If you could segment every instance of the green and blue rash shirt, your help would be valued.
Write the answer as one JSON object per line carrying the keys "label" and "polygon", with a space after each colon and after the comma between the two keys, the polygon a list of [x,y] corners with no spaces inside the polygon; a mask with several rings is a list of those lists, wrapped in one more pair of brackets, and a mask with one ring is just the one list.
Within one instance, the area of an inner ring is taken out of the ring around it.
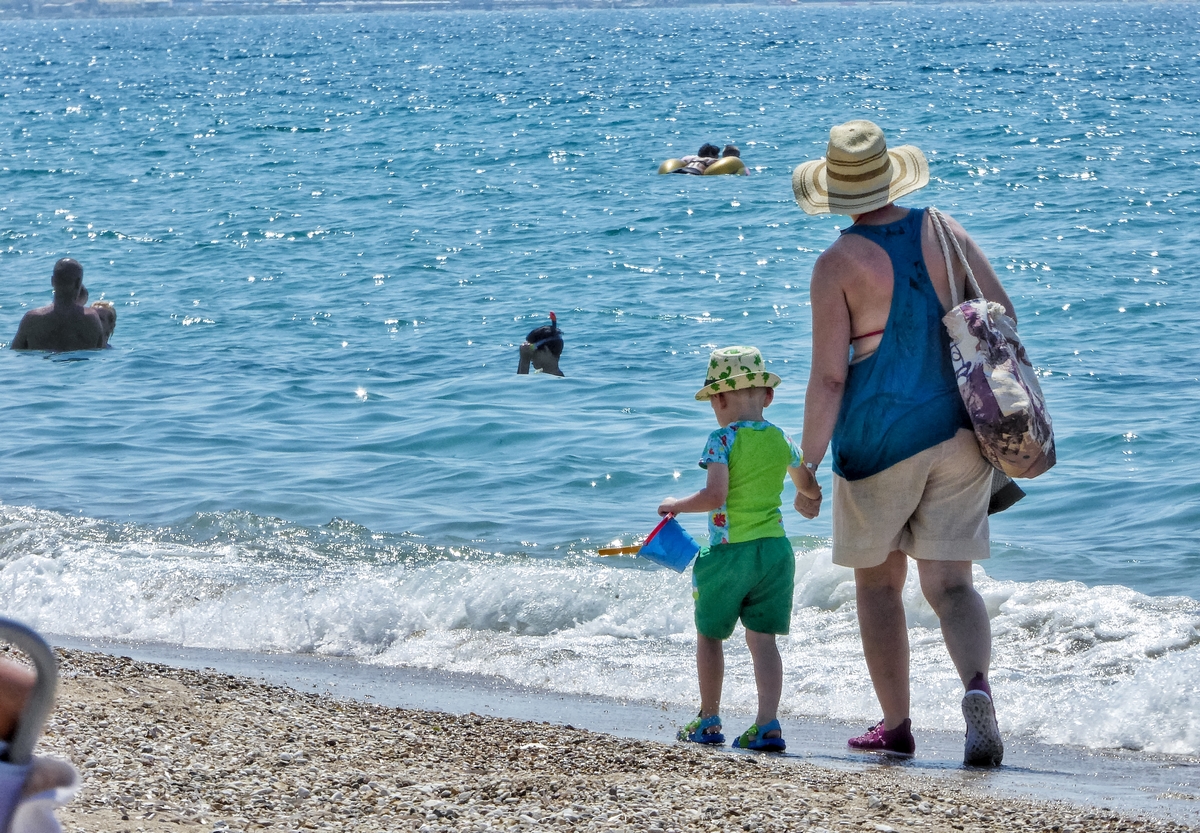
{"label": "green and blue rash shirt", "polygon": [[779,428],[766,421],[739,421],[714,431],[709,437],[699,465],[706,470],[710,463],[723,463],[729,468],[729,489],[725,504],[708,514],[709,545],[744,542],[761,538],[784,537],[785,533],[780,509],[782,492],[788,468],[802,465],[802,454],[790,437]]}

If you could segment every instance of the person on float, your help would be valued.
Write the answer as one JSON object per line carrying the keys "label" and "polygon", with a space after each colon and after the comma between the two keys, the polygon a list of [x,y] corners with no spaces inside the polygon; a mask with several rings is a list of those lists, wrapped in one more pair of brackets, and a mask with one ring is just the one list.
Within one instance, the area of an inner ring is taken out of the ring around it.
{"label": "person on float", "polygon": [[712,164],[717,161],[720,155],[720,151],[714,144],[706,143],[699,148],[697,155],[689,155],[682,157],[680,161],[684,163],[684,167],[677,169],[675,173],[695,175],[703,175],[706,169]]}

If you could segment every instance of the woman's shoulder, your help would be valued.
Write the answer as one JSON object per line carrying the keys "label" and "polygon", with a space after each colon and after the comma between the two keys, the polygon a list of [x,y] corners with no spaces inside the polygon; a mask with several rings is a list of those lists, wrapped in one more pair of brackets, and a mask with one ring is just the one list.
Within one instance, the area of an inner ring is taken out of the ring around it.
{"label": "woman's shoulder", "polygon": [[932,219],[931,215],[936,212],[939,217],[944,220],[951,231],[956,237],[963,238],[967,237],[968,235],[964,227],[951,215],[935,207],[931,206],[922,210],[924,214],[924,226],[932,229]]}
{"label": "woman's shoulder", "polygon": [[817,257],[813,270],[813,280],[840,282],[846,278],[871,269],[882,252],[878,244],[860,235],[854,234],[843,234]]}

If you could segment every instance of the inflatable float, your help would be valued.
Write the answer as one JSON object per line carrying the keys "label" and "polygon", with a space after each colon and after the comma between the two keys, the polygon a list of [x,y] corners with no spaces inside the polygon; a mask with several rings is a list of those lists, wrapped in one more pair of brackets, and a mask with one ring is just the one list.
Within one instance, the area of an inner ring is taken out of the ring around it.
{"label": "inflatable float", "polygon": [[[730,156],[721,158],[709,165],[704,172],[703,176],[720,175],[747,175],[748,173],[744,164],[740,158]],[[661,164],[658,169],[658,174],[667,174],[672,173],[686,166],[686,163],[679,159],[668,159]]]}

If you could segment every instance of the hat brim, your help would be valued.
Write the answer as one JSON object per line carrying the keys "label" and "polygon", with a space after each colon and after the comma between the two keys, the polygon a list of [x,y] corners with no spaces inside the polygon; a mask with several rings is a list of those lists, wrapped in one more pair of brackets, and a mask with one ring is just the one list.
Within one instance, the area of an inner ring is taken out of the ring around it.
{"label": "hat brim", "polygon": [[781,382],[781,378],[777,375],[768,371],[763,371],[756,373],[741,374],[709,382],[699,391],[695,395],[696,400],[704,401],[719,393],[725,393],[737,390],[744,390],[756,388],[776,388]]}
{"label": "hat brim", "polygon": [[808,214],[825,214],[858,215],[881,208],[927,185],[929,181],[929,170],[927,160],[920,149],[912,145],[905,145],[887,150],[892,164],[892,178],[887,187],[861,194],[830,193],[827,183],[825,158],[803,163],[794,170],[792,178],[793,191],[798,204]]}

